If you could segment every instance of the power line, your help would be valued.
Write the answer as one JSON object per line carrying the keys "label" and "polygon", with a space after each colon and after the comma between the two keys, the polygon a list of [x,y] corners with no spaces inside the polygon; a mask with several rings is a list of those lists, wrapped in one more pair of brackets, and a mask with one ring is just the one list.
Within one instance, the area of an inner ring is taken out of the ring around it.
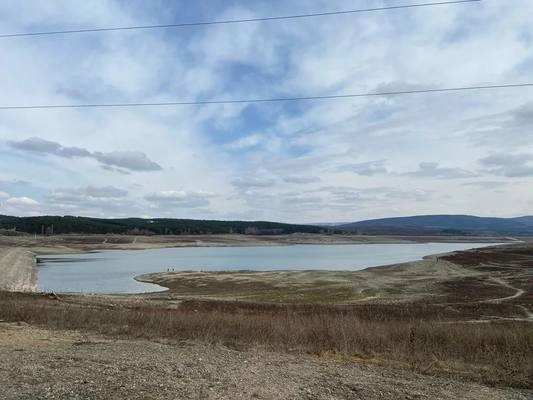
{"label": "power line", "polygon": [[429,93],[455,92],[464,91],[489,90],[499,89],[516,88],[533,87],[533,83],[522,83],[518,84],[509,84],[443,88],[378,92],[332,95],[292,97],[276,98],[250,99],[222,100],[190,101],[159,102],[145,103],[111,103],[44,105],[10,106],[0,106],[0,110],[42,109],[80,108],[119,107],[140,107],[163,106],[205,105],[230,104],[257,103],[284,102],[315,100],[325,100],[355,98],[365,97],[390,96]]}
{"label": "power line", "polygon": [[404,5],[389,6],[361,9],[339,11],[315,13],[280,16],[240,19],[213,21],[205,21],[185,23],[153,25],[145,25],[121,27],[91,28],[86,29],[68,30],[33,32],[26,32],[6,34],[0,34],[0,38],[31,36],[58,35],[97,32],[149,29],[174,28],[198,26],[218,25],[227,24],[245,23],[265,21],[285,20],[318,17],[372,12],[425,7],[479,2],[483,0],[456,0],[454,1],[445,1]]}

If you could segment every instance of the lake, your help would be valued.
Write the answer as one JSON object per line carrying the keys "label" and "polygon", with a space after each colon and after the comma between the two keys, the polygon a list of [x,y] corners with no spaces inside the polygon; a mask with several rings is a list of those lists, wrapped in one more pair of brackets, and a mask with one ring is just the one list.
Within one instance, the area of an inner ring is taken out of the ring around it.
{"label": "lake", "polygon": [[137,293],[166,290],[158,285],[134,281],[134,277],[145,273],[166,272],[169,267],[176,271],[193,270],[197,271],[236,270],[273,270],[304,269],[357,270],[372,267],[418,260],[427,255],[494,245],[483,243],[418,243],[414,244],[368,244],[346,245],[304,245],[237,247],[187,247],[141,250],[107,250],[78,254],[39,256],[37,287],[43,291],[96,293]]}

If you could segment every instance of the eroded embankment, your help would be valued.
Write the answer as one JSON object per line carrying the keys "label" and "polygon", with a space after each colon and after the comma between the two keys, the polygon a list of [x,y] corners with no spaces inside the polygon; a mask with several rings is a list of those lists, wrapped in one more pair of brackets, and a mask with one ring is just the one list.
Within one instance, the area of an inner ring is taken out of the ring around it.
{"label": "eroded embankment", "polygon": [[0,248],[0,290],[16,291],[21,292],[28,292],[36,290],[36,261],[34,253],[25,248],[15,247]]}

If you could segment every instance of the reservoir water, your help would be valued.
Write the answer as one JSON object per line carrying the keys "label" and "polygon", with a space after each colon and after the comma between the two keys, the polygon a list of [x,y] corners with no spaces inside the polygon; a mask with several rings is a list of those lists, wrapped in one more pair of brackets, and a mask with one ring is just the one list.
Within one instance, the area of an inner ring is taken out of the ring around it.
{"label": "reservoir water", "polygon": [[427,255],[494,245],[483,243],[419,243],[415,244],[368,244],[346,245],[304,245],[237,247],[188,247],[140,250],[108,250],[78,254],[39,256],[37,288],[44,291],[97,293],[137,293],[164,290],[161,286],[134,281],[133,277],[146,273],[165,272],[170,268],[176,271],[257,270],[318,269],[343,270],[360,270],[364,268],[418,260]]}

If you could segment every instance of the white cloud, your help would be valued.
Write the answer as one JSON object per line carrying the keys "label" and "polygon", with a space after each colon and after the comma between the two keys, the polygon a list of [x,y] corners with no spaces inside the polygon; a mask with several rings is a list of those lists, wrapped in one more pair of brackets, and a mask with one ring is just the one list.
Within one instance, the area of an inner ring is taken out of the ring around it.
{"label": "white cloud", "polygon": [[116,167],[132,171],[157,171],[162,169],[160,165],[152,161],[143,152],[123,152],[115,151],[106,153],[100,152],[91,152],[83,148],[75,147],[65,147],[58,143],[37,137],[32,137],[22,141],[8,141],[8,145],[19,150],[42,154],[52,154],[63,158],[83,157],[92,158],[100,162],[104,168],[111,168]]}
{"label": "white cloud", "polygon": [[288,183],[297,184],[306,184],[320,182],[320,178],[316,176],[302,176],[291,175],[284,177],[283,180]]}
{"label": "white cloud", "polygon": [[8,205],[13,206],[19,208],[33,208],[38,206],[39,204],[38,202],[28,197],[12,197],[7,199],[6,202]]}
{"label": "white cloud", "polygon": [[255,177],[247,177],[245,178],[238,178],[232,181],[233,186],[239,189],[245,190],[255,188],[263,188],[272,187],[276,182],[272,179],[263,178]]}
{"label": "white cloud", "polygon": [[479,160],[480,164],[486,167],[488,172],[493,174],[500,175],[511,178],[533,177],[533,154],[524,153],[520,154],[496,153],[498,154],[493,154]]}
{"label": "white cloud", "polygon": [[179,206],[179,207],[192,208],[209,206],[210,200],[208,200],[216,195],[214,193],[207,191],[198,191],[170,190],[168,191],[161,191],[147,195],[145,199],[157,207],[165,208]]}
{"label": "white cloud", "polygon": [[388,172],[384,165],[385,165],[386,160],[379,160],[375,161],[371,161],[362,163],[349,164],[345,164],[338,167],[336,171],[343,172],[352,172],[359,175],[366,176],[371,176],[379,174],[384,174]]}
{"label": "white cloud", "polygon": [[111,199],[117,199],[125,197],[128,191],[111,186],[102,187],[92,186],[88,186],[84,188],[71,188],[57,189],[52,191],[45,196],[51,201],[73,203],[80,203],[98,200],[99,201],[108,201]]}
{"label": "white cloud", "polygon": [[241,138],[235,141],[230,143],[228,146],[229,149],[236,150],[240,150],[256,146],[264,142],[264,138],[263,135],[259,134],[253,134]]}
{"label": "white cloud", "polygon": [[464,178],[470,178],[476,176],[476,174],[470,171],[461,168],[451,167],[440,167],[438,163],[434,162],[423,162],[419,164],[418,170],[407,172],[403,174],[405,175],[418,178],[449,179]]}

